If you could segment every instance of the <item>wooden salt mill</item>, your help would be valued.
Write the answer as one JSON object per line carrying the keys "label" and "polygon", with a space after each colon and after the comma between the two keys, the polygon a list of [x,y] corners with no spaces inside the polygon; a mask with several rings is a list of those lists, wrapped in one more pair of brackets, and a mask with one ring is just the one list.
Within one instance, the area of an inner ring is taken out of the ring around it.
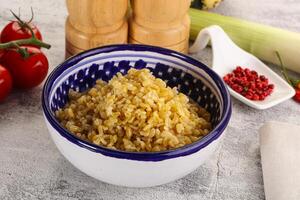
{"label": "wooden salt mill", "polygon": [[66,21],[66,56],[69,57],[69,56],[91,48],[110,44],[114,44],[127,43],[128,33],[128,29],[127,18],[126,14],[128,6],[128,0],[66,0],[67,7],[69,15]]}
{"label": "wooden salt mill", "polygon": [[129,42],[132,43],[145,44],[159,46],[175,50],[186,54],[188,49],[189,37],[190,19],[188,15],[188,10],[190,6],[191,0],[131,0],[132,9],[133,13],[130,20],[129,37]]}

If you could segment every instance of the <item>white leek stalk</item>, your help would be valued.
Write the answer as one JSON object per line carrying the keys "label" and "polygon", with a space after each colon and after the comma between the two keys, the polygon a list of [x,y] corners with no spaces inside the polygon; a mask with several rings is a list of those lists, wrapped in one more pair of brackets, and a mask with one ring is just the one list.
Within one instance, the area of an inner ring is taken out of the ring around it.
{"label": "white leek stalk", "polygon": [[280,64],[276,56],[276,51],[279,52],[283,60],[285,66],[289,69],[300,73],[300,33],[293,32],[252,22],[209,12],[191,8],[189,12],[191,19],[190,39],[194,41],[197,35],[198,35],[199,31],[208,26],[213,25],[220,25],[233,41],[239,46],[250,53],[265,61],[278,65]]}

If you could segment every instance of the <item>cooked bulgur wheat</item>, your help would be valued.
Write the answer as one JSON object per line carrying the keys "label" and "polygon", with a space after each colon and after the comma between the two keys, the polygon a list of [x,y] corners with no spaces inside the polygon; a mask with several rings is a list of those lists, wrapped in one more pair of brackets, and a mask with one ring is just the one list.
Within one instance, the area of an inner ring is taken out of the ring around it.
{"label": "cooked bulgur wheat", "polygon": [[70,102],[62,109],[56,111],[56,117],[65,128],[82,139],[87,140],[95,144],[113,149],[141,152],[161,151],[180,147],[191,143],[201,138],[209,133],[211,129],[210,115],[206,110],[190,100],[186,95],[178,92],[176,88],[167,87],[164,81],[153,76],[148,69],[137,70],[131,68],[125,76],[120,73],[113,77],[108,83],[98,80],[93,88],[84,93],[77,93],[70,89],[69,96]]}

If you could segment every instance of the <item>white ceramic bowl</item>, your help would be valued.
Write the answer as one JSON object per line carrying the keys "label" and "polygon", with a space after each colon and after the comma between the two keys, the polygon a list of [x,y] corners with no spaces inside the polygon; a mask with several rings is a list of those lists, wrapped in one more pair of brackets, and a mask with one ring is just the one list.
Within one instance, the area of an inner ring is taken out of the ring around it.
{"label": "white ceramic bowl", "polygon": [[[161,48],[141,45],[113,45],[90,50],[77,55],[67,60],[56,68],[49,76],[44,86],[42,98],[43,109],[46,123],[52,138],[60,152],[76,167],[88,175],[105,182],[117,185],[133,187],[149,187],[164,184],[180,178],[190,173],[202,164],[215,150],[226,128],[231,116],[231,103],[230,96],[223,82],[220,77],[205,65],[185,55]],[[67,101],[67,93],[70,88],[74,89],[78,91],[83,91],[92,87],[97,79],[109,80],[113,75],[119,71],[125,74],[130,67],[138,68],[138,69],[147,67],[152,71],[154,75],[163,79],[171,86],[177,86],[180,90],[209,111],[212,115],[213,130],[206,136],[200,140],[191,144],[177,149],[154,153],[148,152],[128,152],[108,149],[82,140],[73,135],[63,128],[55,118],[54,111],[64,106]]]}

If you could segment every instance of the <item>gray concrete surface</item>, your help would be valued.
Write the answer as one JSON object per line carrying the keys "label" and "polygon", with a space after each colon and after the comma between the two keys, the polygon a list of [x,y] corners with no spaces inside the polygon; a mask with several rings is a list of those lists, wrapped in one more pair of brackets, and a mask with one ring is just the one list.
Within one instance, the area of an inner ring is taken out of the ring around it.
{"label": "gray concrete surface", "polygon": [[[60,155],[50,138],[43,120],[40,97],[42,85],[30,91],[25,92],[15,91],[4,103],[0,104],[0,200],[37,199],[64,199],[68,200],[83,199],[123,199],[144,200],[151,199],[184,200],[188,199],[199,200],[209,199],[224,200],[258,200],[265,199],[264,195],[258,137],[258,129],[265,121],[275,120],[300,124],[300,105],[291,100],[285,102],[268,110],[261,111],[250,108],[233,99],[233,116],[223,143],[213,157],[197,170],[184,178],[164,186],[142,189],[123,188],[103,183],[87,176],[74,167]],[[20,7],[24,17],[30,15],[30,5],[35,9],[35,22],[40,28],[46,41],[52,44],[52,49],[47,52],[51,69],[64,60],[64,24],[66,13],[64,1],[48,0],[0,0],[0,25],[2,26],[12,19],[8,9],[17,11]],[[300,31],[300,0],[224,0],[226,2],[213,11],[296,31]],[[209,65],[211,61],[210,49],[197,57]]]}

